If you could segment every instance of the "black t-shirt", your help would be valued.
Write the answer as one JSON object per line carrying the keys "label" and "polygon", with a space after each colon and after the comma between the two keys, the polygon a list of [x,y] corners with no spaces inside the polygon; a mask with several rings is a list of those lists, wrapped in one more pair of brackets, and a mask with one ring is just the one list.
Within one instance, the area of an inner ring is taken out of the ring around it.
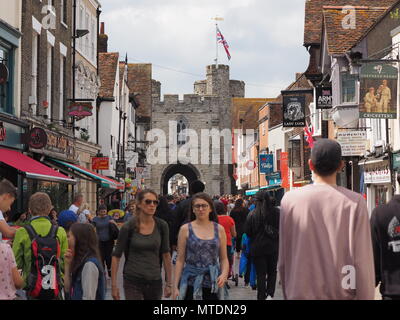
{"label": "black t-shirt", "polygon": [[371,222],[372,238],[374,254],[376,281],[376,284],[381,283],[380,291],[383,296],[400,296],[400,195],[396,195],[388,204],[377,207],[373,212],[371,218]]}

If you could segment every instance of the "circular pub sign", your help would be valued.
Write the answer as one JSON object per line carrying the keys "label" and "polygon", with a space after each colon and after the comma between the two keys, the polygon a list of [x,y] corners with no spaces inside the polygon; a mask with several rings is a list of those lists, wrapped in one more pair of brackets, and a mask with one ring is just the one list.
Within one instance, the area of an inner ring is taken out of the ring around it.
{"label": "circular pub sign", "polygon": [[250,160],[246,162],[245,167],[249,170],[254,170],[257,166],[256,162],[254,160]]}
{"label": "circular pub sign", "polygon": [[47,144],[47,135],[44,129],[38,128],[34,128],[30,131],[29,135],[29,139],[28,143],[29,147],[33,148],[34,149],[43,149]]}

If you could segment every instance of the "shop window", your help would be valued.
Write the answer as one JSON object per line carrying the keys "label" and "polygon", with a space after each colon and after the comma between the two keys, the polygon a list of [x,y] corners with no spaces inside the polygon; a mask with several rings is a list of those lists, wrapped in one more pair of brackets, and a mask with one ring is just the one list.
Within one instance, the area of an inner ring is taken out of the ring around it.
{"label": "shop window", "polygon": [[3,112],[13,114],[14,111],[13,104],[13,59],[14,51],[11,46],[3,45],[0,41],[0,64],[3,64],[8,70],[8,76],[7,81],[0,79],[0,112]]}
{"label": "shop window", "polygon": [[341,73],[341,102],[344,103],[355,103],[356,101],[356,81],[357,79],[355,75],[350,75],[349,73],[345,72],[346,73]]}

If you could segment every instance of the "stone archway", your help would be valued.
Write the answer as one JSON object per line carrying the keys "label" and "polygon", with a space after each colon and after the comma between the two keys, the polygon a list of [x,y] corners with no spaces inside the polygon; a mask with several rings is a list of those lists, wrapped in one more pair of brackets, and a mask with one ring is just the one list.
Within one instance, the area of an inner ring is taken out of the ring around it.
{"label": "stone archway", "polygon": [[192,165],[191,164],[185,165],[178,163],[179,164],[174,164],[169,166],[164,170],[160,180],[161,184],[161,188],[160,188],[162,196],[163,195],[167,195],[168,193],[168,181],[176,174],[180,174],[184,176],[188,181],[188,183],[189,187],[191,183],[196,180],[200,179],[200,174],[198,170]]}

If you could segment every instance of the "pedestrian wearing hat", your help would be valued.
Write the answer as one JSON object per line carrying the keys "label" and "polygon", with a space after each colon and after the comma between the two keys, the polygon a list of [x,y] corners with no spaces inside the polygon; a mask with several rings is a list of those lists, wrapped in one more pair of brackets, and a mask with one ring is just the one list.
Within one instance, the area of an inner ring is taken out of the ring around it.
{"label": "pedestrian wearing hat", "polygon": [[366,201],[358,194],[336,184],[336,176],[344,166],[340,144],[333,140],[327,139],[319,139],[312,150],[309,165],[313,173],[314,184],[286,193],[281,203],[279,254],[279,260],[278,267],[285,299],[293,299],[314,300],[318,299],[335,300],[341,300],[374,299],[375,291],[375,279],[371,232]]}
{"label": "pedestrian wearing hat", "polygon": [[61,211],[58,217],[57,221],[59,226],[63,227],[66,231],[67,232],[68,232],[72,224],[76,223],[78,218],[74,211],[70,210],[63,210],[65,211]]}

